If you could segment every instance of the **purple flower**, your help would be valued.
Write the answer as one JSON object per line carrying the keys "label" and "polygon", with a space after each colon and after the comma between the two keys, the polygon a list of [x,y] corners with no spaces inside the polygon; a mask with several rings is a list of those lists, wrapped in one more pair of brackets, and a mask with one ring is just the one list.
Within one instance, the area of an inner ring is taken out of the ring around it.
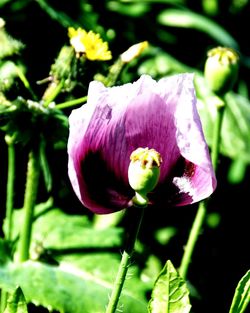
{"label": "purple flower", "polygon": [[128,170],[131,153],[139,147],[153,149],[159,152],[162,158],[159,181],[155,189],[148,196],[150,204],[165,206],[180,206],[197,202],[209,196],[214,190],[216,186],[216,180],[207,145],[204,138],[201,122],[196,107],[196,100],[192,74],[180,74],[155,81],[149,76],[143,75],[133,84],[129,83],[122,86],[106,88],[102,83],[95,81],[90,83],[88,94],[88,102],[79,109],[73,110],[69,118],[70,128],[68,145],[69,163],[69,175],[74,191],[85,207],[98,214],[111,213],[129,207],[134,193],[128,182]]}

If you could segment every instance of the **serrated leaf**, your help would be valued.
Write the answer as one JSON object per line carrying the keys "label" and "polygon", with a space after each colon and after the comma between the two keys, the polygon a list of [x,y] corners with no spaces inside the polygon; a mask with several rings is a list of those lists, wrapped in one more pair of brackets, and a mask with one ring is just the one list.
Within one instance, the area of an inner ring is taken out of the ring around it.
{"label": "serrated leaf", "polygon": [[[114,278],[109,276],[110,272],[116,271],[118,266],[119,260],[113,258],[109,255],[106,259],[100,256],[99,263],[107,271],[101,274],[108,276],[104,279],[98,276],[99,269],[93,255],[89,260],[88,266],[91,266],[91,261],[96,266],[94,274],[90,271],[78,268],[68,263],[63,262],[58,266],[51,266],[37,262],[29,261],[20,264],[10,263],[0,266],[0,286],[7,290],[12,291],[17,284],[22,288],[27,302],[32,302],[37,305],[41,305],[51,310],[53,309],[61,312],[74,313],[80,313],[84,312],[93,313],[100,313],[104,312],[111,292]],[[121,296],[120,305],[124,306],[123,313],[141,313],[146,312],[146,301],[144,297],[142,285],[134,276],[133,279],[135,288],[125,287]],[[132,277],[128,282],[131,286]]]}
{"label": "serrated leaf", "polygon": [[250,300],[250,270],[248,270],[246,274],[242,277],[237,286],[235,292],[230,309],[229,313],[244,313],[249,304]]}
{"label": "serrated leaf", "polygon": [[174,9],[168,9],[162,11],[158,16],[158,20],[162,25],[169,26],[189,28],[195,29],[201,31],[205,33],[215,40],[220,44],[238,49],[238,44],[234,38],[222,27],[218,24],[212,20],[204,16],[191,11]]}
{"label": "serrated leaf", "polygon": [[170,260],[168,260],[165,265],[155,283],[152,293],[151,299],[149,303],[149,313],[186,313],[190,312],[191,307],[189,299],[189,292],[184,280],[183,280],[174,267]]}
{"label": "serrated leaf", "polygon": [[15,291],[9,296],[6,307],[4,311],[4,313],[28,313],[26,301],[22,291],[20,287],[17,287]]}

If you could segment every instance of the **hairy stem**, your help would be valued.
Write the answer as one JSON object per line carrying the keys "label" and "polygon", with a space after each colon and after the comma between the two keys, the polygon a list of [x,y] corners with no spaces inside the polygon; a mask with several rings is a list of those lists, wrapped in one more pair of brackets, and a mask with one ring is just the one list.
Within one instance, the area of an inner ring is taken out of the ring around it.
{"label": "hairy stem", "polygon": [[38,188],[39,182],[40,167],[38,155],[33,151],[29,152],[29,157],[27,170],[26,185],[24,200],[24,218],[23,227],[20,234],[19,259],[20,262],[23,262],[29,259],[29,251],[31,239],[32,226],[33,218],[34,207],[35,207]]}
{"label": "hairy stem", "polygon": [[131,222],[131,229],[128,230],[127,235],[127,241],[125,247],[119,267],[117,275],[115,281],[113,289],[108,305],[106,309],[106,313],[115,313],[117,306],[122,290],[126,277],[127,272],[129,267],[133,252],[135,243],[139,232],[144,213],[144,208],[137,207],[133,207],[128,209],[129,219]]}
{"label": "hairy stem", "polygon": [[8,174],[7,181],[6,208],[6,213],[7,229],[6,236],[7,240],[11,240],[12,235],[12,231],[13,221],[12,222],[13,216],[13,211],[14,193],[14,189],[15,169],[15,150],[14,143],[12,142],[5,141],[8,143]]}

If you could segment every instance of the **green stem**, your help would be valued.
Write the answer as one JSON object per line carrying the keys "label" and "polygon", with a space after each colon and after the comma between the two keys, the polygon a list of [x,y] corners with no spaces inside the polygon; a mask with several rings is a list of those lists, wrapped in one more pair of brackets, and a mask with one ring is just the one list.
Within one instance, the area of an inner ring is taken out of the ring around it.
{"label": "green stem", "polygon": [[33,218],[34,207],[35,207],[39,181],[40,168],[39,159],[37,155],[34,151],[31,151],[29,155],[28,166],[27,171],[26,186],[24,200],[24,218],[23,227],[20,234],[20,239],[19,262],[23,262],[29,259],[29,251],[31,239],[32,226]]}
{"label": "green stem", "polygon": [[34,100],[37,100],[37,97],[33,91],[29,83],[29,82],[23,72],[18,66],[16,66],[16,70],[19,77],[22,82],[27,90],[29,91],[31,95]]}
{"label": "green stem", "polygon": [[54,101],[54,100],[58,95],[61,91],[64,85],[64,80],[59,81],[61,82],[52,82],[49,86],[47,90],[46,90],[44,95],[43,98],[44,103],[43,104],[44,107],[48,107],[50,103]]}
{"label": "green stem", "polygon": [[128,232],[127,240],[118,271],[115,281],[113,289],[108,305],[106,309],[106,313],[115,313],[117,306],[122,290],[125,280],[128,269],[133,252],[135,243],[139,232],[144,213],[144,208],[140,207],[135,207],[135,206],[128,209],[129,219],[131,222],[131,228]]}
{"label": "green stem", "polygon": [[108,87],[112,86],[116,83],[117,79],[121,72],[125,64],[121,59],[122,58],[118,58],[116,62],[110,67],[109,73],[106,79],[105,80],[105,85]]}
{"label": "green stem", "polygon": [[56,105],[55,108],[59,109],[63,109],[67,108],[83,103],[87,101],[87,96],[82,97],[77,99],[72,100],[62,103]]}
{"label": "green stem", "polygon": [[12,142],[8,142],[8,140],[5,141],[8,143],[8,170],[7,185],[6,206],[6,211],[7,229],[6,236],[7,240],[11,240],[12,235],[13,217],[13,209],[14,189],[15,169],[15,150],[14,143]]}
{"label": "green stem", "polygon": [[[5,139],[5,140],[8,146],[8,165],[7,180],[6,201],[6,223],[7,227],[6,232],[6,238],[9,242],[10,241],[12,236],[13,214],[13,210],[14,188],[15,166],[15,151],[14,142],[13,138],[7,135],[6,134]],[[0,313],[3,313],[5,309],[7,301],[8,293],[4,290],[2,288],[1,293],[1,298]]]}
{"label": "green stem", "polygon": [[[179,270],[179,272],[183,279],[186,279],[189,267],[195,246],[202,229],[207,212],[208,199],[207,199],[200,202],[198,208],[188,239],[187,243],[185,247]],[[219,156],[219,149],[220,145],[221,133],[222,122],[225,105],[217,106],[217,114],[215,123],[214,127],[213,140],[211,150],[211,158],[213,167],[216,172],[217,169],[218,162]]]}
{"label": "green stem", "polygon": [[202,228],[203,223],[205,218],[207,209],[206,208],[206,202],[202,200],[199,204],[198,210],[190,232],[188,240],[186,245],[184,249],[184,253],[182,258],[181,263],[179,270],[179,273],[184,280],[186,279],[189,266],[195,246]]}
{"label": "green stem", "polygon": [[214,169],[215,173],[217,170],[218,163],[219,157],[219,153],[221,138],[221,130],[223,117],[225,108],[225,104],[217,107],[217,114],[214,126],[213,140],[212,143],[211,152],[211,156],[212,162]]}

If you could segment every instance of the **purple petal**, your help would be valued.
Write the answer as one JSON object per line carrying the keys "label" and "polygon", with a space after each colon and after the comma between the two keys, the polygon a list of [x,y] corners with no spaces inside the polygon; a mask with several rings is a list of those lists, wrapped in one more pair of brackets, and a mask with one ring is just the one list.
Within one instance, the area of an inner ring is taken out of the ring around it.
{"label": "purple petal", "polygon": [[[172,97],[175,95],[177,100],[175,114],[176,142],[179,149],[180,153],[183,158],[182,165],[178,165],[173,171],[173,175],[172,182],[174,185],[169,184],[169,177],[165,182],[169,189],[168,193],[169,195],[167,200],[161,202],[168,203],[174,205],[185,205],[197,202],[210,196],[216,187],[216,180],[207,145],[204,136],[200,119],[197,111],[195,91],[193,84],[193,74],[175,75],[169,79],[163,79],[158,82],[164,86],[167,84],[172,85],[171,91]],[[159,193],[158,198],[163,197],[164,193],[162,186],[160,186],[163,190]]]}
{"label": "purple petal", "polygon": [[129,158],[132,151],[139,147],[146,147],[153,148],[161,153],[163,159],[159,183],[153,194],[148,196],[152,202],[176,205],[184,205],[198,201],[210,195],[214,189],[216,183],[207,146],[205,141],[196,107],[196,99],[193,86],[193,75],[185,74],[163,79],[158,82],[154,81],[150,76],[144,75],[136,82],[118,87],[107,88],[95,81],[90,84],[87,104],[72,112],[70,116],[70,133],[68,145],[69,161],[69,176],[73,187],[78,197],[86,207],[97,213],[109,213],[128,207],[134,193],[128,185],[128,173]]}

